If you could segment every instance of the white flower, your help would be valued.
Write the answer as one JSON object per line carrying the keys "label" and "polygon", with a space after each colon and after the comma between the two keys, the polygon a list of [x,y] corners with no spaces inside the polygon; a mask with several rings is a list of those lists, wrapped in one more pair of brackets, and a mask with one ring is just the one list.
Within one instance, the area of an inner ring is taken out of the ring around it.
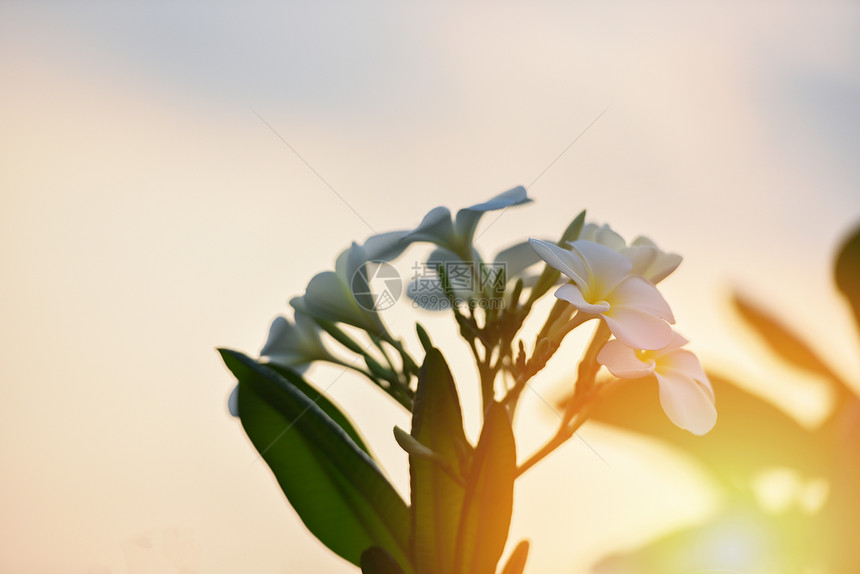
{"label": "white flower", "polygon": [[612,374],[623,379],[640,378],[653,374],[658,381],[660,402],[665,413],[674,424],[697,435],[705,434],[715,425],[717,417],[714,394],[709,380],[696,356],[691,352],[682,348],[688,341],[680,335],[673,332],[669,345],[657,351],[635,351],[618,340],[611,340],[604,345],[597,357],[597,361],[607,367]]}
{"label": "white flower", "polygon": [[623,248],[621,252],[631,258],[633,262],[632,272],[644,276],[656,285],[674,271],[681,264],[682,258],[679,254],[665,252],[658,248],[654,242],[647,238],[639,236],[627,247]]}
{"label": "white flower", "polygon": [[316,360],[333,360],[334,358],[325,347],[320,337],[321,330],[311,316],[302,312],[295,312],[295,323],[291,323],[283,316],[276,317],[270,328],[268,338],[260,352],[260,361],[293,368],[301,372],[305,370],[310,362]]}
{"label": "white flower", "polygon": [[660,349],[668,344],[672,333],[669,323],[674,323],[674,318],[667,303],[651,282],[639,275],[631,274],[633,264],[630,258],[609,247],[587,240],[572,241],[570,251],[551,243],[530,239],[531,245],[542,259],[572,280],[573,284],[567,283],[557,289],[555,296],[571,303],[582,313],[598,316],[604,320],[615,337],[631,347],[642,349]]}
{"label": "white flower", "polygon": [[664,252],[652,241],[646,237],[639,236],[628,246],[625,240],[607,224],[600,226],[594,223],[586,223],[580,233],[578,239],[592,241],[611,248],[629,257],[633,264],[631,272],[645,277],[655,285],[672,273],[682,261],[682,257],[677,254]]}
{"label": "white flower", "polygon": [[363,247],[353,243],[351,247],[343,252],[337,259],[334,271],[321,272],[314,276],[307,285],[305,294],[302,298],[304,311],[321,319],[349,324],[384,338],[389,336],[378,314],[370,303],[360,305],[356,298],[356,293],[369,293],[370,289],[363,274],[358,272],[368,261],[367,253]]}
{"label": "white flower", "polygon": [[623,237],[613,230],[608,224],[598,225],[590,221],[583,226],[577,238],[579,240],[587,240],[604,245],[618,251],[626,247],[626,242]]}
{"label": "white flower", "polygon": [[[291,323],[287,318],[280,316],[275,318],[270,328],[267,340],[260,352],[260,363],[269,363],[291,368],[299,372],[304,372],[312,361],[321,360],[335,360],[324,346],[320,337],[321,330],[309,314],[297,311],[295,315],[295,323]],[[228,399],[228,409],[233,416],[239,416],[238,409],[238,384],[231,393]]]}
{"label": "white flower", "polygon": [[453,220],[450,211],[447,207],[437,207],[426,214],[417,228],[402,235],[396,245],[391,241],[392,235],[382,234],[387,237],[375,236],[369,239],[365,246],[373,242],[373,246],[389,243],[386,255],[390,258],[397,257],[411,242],[422,241],[433,243],[463,257],[470,253],[475,231],[480,219],[485,212],[504,209],[533,201],[528,197],[524,187],[517,186],[492,198],[488,201],[459,210]]}

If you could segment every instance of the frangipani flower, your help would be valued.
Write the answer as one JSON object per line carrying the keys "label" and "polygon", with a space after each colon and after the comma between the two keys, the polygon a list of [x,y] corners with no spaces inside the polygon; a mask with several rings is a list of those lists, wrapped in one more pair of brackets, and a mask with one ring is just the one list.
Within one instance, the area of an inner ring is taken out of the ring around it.
{"label": "frangipani flower", "polygon": [[555,291],[555,297],[569,302],[582,313],[598,316],[605,322],[615,337],[630,347],[642,349],[660,349],[669,343],[672,331],[668,323],[674,323],[674,317],[667,303],[651,282],[639,275],[631,274],[633,264],[630,258],[609,247],[587,240],[572,241],[570,251],[548,242],[530,239],[532,247],[545,262],[571,279],[572,283],[566,283]]}
{"label": "frangipani flower", "polygon": [[592,222],[587,222],[582,228],[577,239],[592,241],[611,248],[618,251],[626,247],[626,242],[621,235],[616,232],[607,224],[599,225]]}
{"label": "frangipani flower", "polygon": [[335,360],[325,347],[320,336],[321,330],[313,318],[306,313],[295,312],[295,323],[291,323],[283,316],[276,317],[270,328],[268,339],[260,352],[260,361],[293,368],[301,372],[306,370],[309,362],[316,360]]}
{"label": "frangipani flower", "polygon": [[[280,316],[275,318],[270,328],[267,340],[260,352],[260,362],[269,363],[291,368],[299,372],[304,372],[312,361],[321,360],[336,360],[325,347],[320,337],[320,329],[311,316],[306,313],[297,311],[295,315],[295,323],[291,323],[287,318]],[[238,416],[238,385],[231,393],[228,399],[228,406],[230,413],[234,416]]]}
{"label": "frangipani flower", "polygon": [[673,332],[670,342],[665,348],[655,351],[636,351],[616,339],[607,342],[598,354],[597,361],[607,367],[614,376],[625,379],[641,378],[653,374],[658,381],[660,402],[665,413],[674,424],[697,435],[705,434],[714,426],[717,417],[714,394],[709,380],[696,356],[691,352],[682,348],[688,341],[682,336]]}
{"label": "frangipani flower", "polygon": [[646,237],[640,235],[628,246],[625,240],[607,224],[600,226],[594,223],[586,223],[580,233],[578,239],[592,241],[611,248],[629,257],[633,263],[632,273],[644,276],[655,285],[672,273],[682,261],[682,257],[677,254],[664,252],[652,241]]}
{"label": "frangipani flower", "polygon": [[367,253],[363,247],[353,243],[351,247],[343,252],[337,259],[334,271],[325,271],[314,276],[306,287],[306,292],[302,299],[301,310],[321,319],[349,324],[384,338],[388,338],[388,334],[377,312],[372,308],[372,304],[360,305],[356,299],[356,293],[366,294],[370,292],[365,276],[357,271],[369,262]]}
{"label": "frangipani flower", "polygon": [[389,232],[370,237],[363,245],[370,260],[380,260],[387,261],[395,259],[412,243],[421,241],[433,243],[440,247],[464,257],[470,253],[475,231],[483,213],[530,202],[524,187],[517,186],[487,201],[459,210],[454,220],[449,209],[445,207],[438,207],[428,212],[417,227],[410,231]]}
{"label": "frangipani flower", "polygon": [[682,258],[679,254],[663,252],[653,241],[640,235],[627,247],[620,251],[632,259],[633,263],[632,272],[644,276],[656,285],[674,271],[681,264]]}

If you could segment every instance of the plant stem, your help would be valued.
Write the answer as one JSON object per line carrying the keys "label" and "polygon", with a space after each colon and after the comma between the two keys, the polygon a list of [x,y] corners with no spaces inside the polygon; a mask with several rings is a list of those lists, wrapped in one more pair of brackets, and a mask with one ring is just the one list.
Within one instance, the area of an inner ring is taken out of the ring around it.
{"label": "plant stem", "polygon": [[[529,368],[524,372],[516,374],[514,386],[509,390],[506,396],[503,400],[514,409],[519,397],[528,381],[541,370],[557,351],[564,337],[568,334],[575,328],[591,318],[593,316],[578,312],[556,333],[552,333],[553,337],[549,349],[549,354],[544,358],[542,357],[538,358],[533,356],[532,359],[536,359],[539,363],[533,367]],[[543,331],[548,329],[548,325],[545,325]],[[542,337],[539,335],[538,340],[547,336]]]}
{"label": "plant stem", "polygon": [[572,423],[563,423],[555,434],[546,444],[533,454],[522,464],[517,469],[515,477],[518,477],[524,473],[541,460],[551,453],[569,439],[585,421],[586,417],[581,417]]}
{"label": "plant stem", "polygon": [[[596,375],[600,367],[596,360],[597,355],[604,344],[609,338],[611,333],[605,322],[601,321],[578,368],[578,375],[572,399],[568,403],[559,428],[555,435],[542,447],[528,458],[517,470],[516,477],[521,475],[572,437],[575,432],[587,419],[588,411],[596,396],[594,389]],[[577,318],[575,316],[571,323]]]}

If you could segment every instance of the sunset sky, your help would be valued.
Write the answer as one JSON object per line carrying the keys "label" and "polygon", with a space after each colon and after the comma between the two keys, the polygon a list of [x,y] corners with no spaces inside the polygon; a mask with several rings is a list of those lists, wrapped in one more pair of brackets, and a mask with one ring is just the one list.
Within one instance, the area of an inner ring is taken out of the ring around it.
{"label": "sunset sky", "polygon": [[[727,296],[738,287],[801,331],[860,390],[858,336],[830,279],[835,249],[860,216],[860,4],[849,2],[588,2],[399,4],[395,2],[214,4],[0,3],[0,382],[0,571],[21,573],[64,572],[89,574],[355,572],[308,535],[225,404],[234,382],[213,350],[220,345],[257,353],[271,321],[345,247],[378,231],[411,228],[434,206],[465,207],[522,184],[536,203],[485,217],[479,242],[487,255],[529,236],[555,238],[582,208],[629,239],[643,233],[686,259],[662,289],[692,347],[711,368],[734,373],[808,425],[828,407],[817,386],[765,361],[730,309]],[[587,424],[581,435],[535,469],[518,486],[512,540],[532,538],[531,574],[581,572],[605,552],[645,541],[668,528],[704,517],[715,502],[707,481],[688,461],[636,438]],[[360,379],[315,367],[309,376],[352,414],[402,493],[408,488],[406,457],[392,440],[391,427],[409,422],[393,402]],[[412,342],[416,317],[434,329],[459,378],[472,437],[477,423],[473,368],[449,318],[429,319],[402,303],[383,315],[391,330]],[[556,424],[540,398],[529,394],[517,416],[523,456],[553,433]],[[541,397],[558,397],[581,352],[574,341],[534,384]],[[421,253],[407,252],[404,269]]]}

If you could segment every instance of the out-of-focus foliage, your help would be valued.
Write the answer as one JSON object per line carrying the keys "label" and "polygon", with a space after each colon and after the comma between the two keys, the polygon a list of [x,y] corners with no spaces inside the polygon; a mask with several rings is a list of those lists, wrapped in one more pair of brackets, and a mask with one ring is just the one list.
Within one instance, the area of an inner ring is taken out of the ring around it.
{"label": "out-of-focus foliage", "polygon": [[[685,574],[715,572],[802,574],[820,573],[847,574],[860,571],[860,398],[797,333],[792,332],[770,313],[744,297],[736,296],[733,302],[739,314],[776,355],[792,367],[822,376],[834,397],[834,408],[819,426],[809,431],[767,401],[744,390],[736,381],[710,374],[720,414],[716,427],[705,437],[694,437],[669,423],[653,400],[654,388],[639,381],[623,381],[613,386],[593,412],[592,418],[663,441],[699,461],[722,491],[724,503],[719,512],[704,523],[668,535],[640,549],[603,560],[594,571],[600,574]],[[860,228],[840,248],[835,267],[835,282],[849,303],[860,328]],[[756,495],[756,481],[774,470],[786,472],[795,478],[794,500],[775,508],[765,509]]]}

